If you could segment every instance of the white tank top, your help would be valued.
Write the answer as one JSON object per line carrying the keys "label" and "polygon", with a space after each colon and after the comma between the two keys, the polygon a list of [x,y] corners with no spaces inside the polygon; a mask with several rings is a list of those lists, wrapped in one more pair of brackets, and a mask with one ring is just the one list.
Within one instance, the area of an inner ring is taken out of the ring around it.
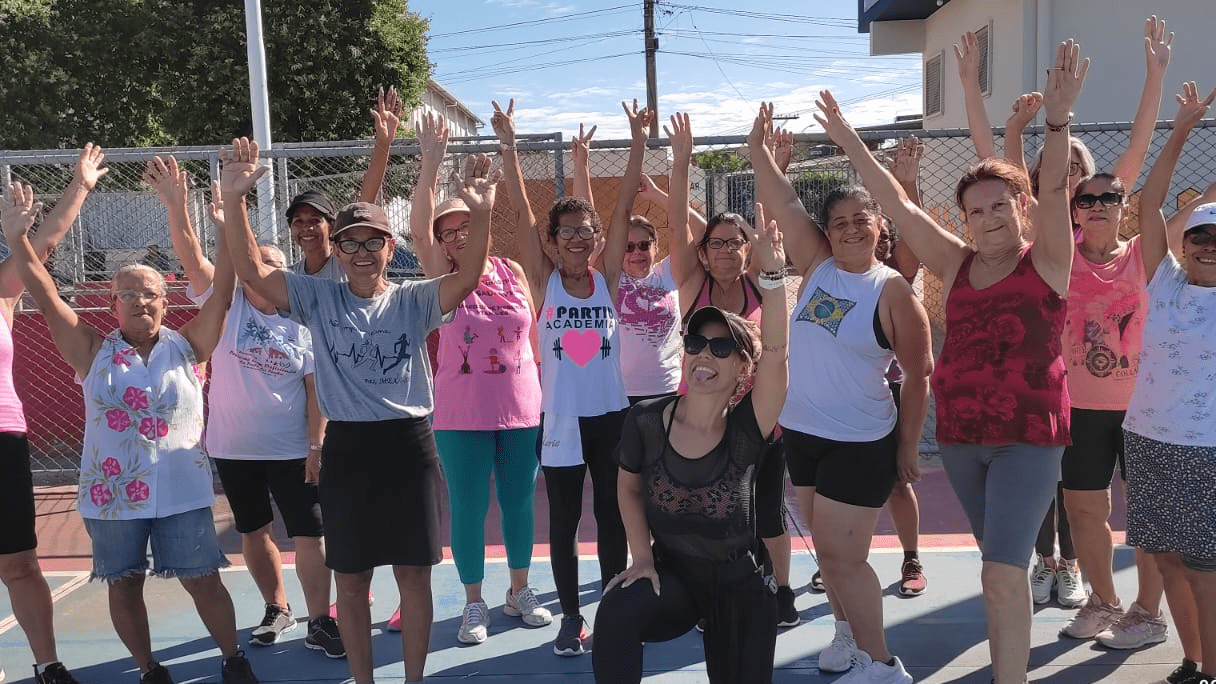
{"label": "white tank top", "polygon": [[620,364],[620,350],[617,315],[603,276],[592,269],[592,294],[586,299],[579,299],[569,294],[562,285],[560,273],[555,270],[550,277],[538,323],[541,364],[542,412],[581,417],[598,416],[628,407]]}
{"label": "white tank top", "polygon": [[893,352],[878,345],[875,314],[880,296],[888,279],[900,276],[893,269],[881,264],[863,273],[851,273],[837,268],[833,259],[828,258],[812,272],[792,314],[790,328],[790,384],[780,422],[783,427],[828,439],[851,442],[873,441],[886,436],[896,425],[897,411],[884,376],[894,357]]}

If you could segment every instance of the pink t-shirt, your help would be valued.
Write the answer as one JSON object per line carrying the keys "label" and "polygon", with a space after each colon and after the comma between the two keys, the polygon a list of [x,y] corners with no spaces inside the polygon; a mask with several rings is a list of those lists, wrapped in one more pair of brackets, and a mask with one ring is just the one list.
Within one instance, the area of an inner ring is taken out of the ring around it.
{"label": "pink t-shirt", "polygon": [[0,376],[0,432],[9,433],[25,433],[27,429],[22,403],[15,390],[13,373],[14,347],[11,329],[6,316],[0,316]]}
{"label": "pink t-shirt", "polygon": [[1135,386],[1148,300],[1140,240],[1138,236],[1130,240],[1124,253],[1102,265],[1086,259],[1078,249],[1073,258],[1067,301],[1067,315],[1063,336],[1069,394],[1073,407],[1094,410],[1126,410]]}
{"label": "pink t-shirt", "polygon": [[477,287],[458,307],[452,321],[440,327],[437,369],[435,378],[434,430],[493,430],[532,427],[539,425],[541,397],[539,376],[531,341],[531,332],[534,321],[523,288],[505,261],[492,256],[492,273],[482,276]]}

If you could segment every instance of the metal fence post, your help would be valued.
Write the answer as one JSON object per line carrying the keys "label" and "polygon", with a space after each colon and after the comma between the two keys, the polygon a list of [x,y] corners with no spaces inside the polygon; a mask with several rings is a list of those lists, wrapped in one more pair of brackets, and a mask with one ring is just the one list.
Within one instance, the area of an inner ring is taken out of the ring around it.
{"label": "metal fence post", "polygon": [[553,138],[557,143],[554,153],[554,169],[555,191],[555,199],[561,199],[564,195],[564,160],[563,137],[561,131],[554,134]]}

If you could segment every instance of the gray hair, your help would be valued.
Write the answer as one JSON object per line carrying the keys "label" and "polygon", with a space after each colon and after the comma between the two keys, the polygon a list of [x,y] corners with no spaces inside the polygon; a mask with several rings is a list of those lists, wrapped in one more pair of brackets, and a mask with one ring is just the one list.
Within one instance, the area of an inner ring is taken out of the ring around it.
{"label": "gray hair", "polygon": [[124,277],[130,275],[148,275],[152,276],[158,287],[161,295],[168,293],[163,275],[160,272],[153,268],[144,264],[136,264],[129,264],[122,267],[115,272],[112,277],[110,291],[111,295],[115,295],[118,290],[118,281]]}

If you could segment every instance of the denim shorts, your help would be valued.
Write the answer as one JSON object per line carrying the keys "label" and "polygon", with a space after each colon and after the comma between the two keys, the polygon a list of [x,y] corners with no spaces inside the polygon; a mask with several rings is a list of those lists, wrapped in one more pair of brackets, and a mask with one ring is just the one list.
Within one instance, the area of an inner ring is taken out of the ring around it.
{"label": "denim shorts", "polygon": [[122,520],[83,519],[92,543],[93,567],[91,578],[114,582],[124,577],[147,574],[148,569],[148,550],[150,542],[155,575],[162,577],[195,578],[213,574],[230,564],[220,549],[210,506],[165,517]]}

